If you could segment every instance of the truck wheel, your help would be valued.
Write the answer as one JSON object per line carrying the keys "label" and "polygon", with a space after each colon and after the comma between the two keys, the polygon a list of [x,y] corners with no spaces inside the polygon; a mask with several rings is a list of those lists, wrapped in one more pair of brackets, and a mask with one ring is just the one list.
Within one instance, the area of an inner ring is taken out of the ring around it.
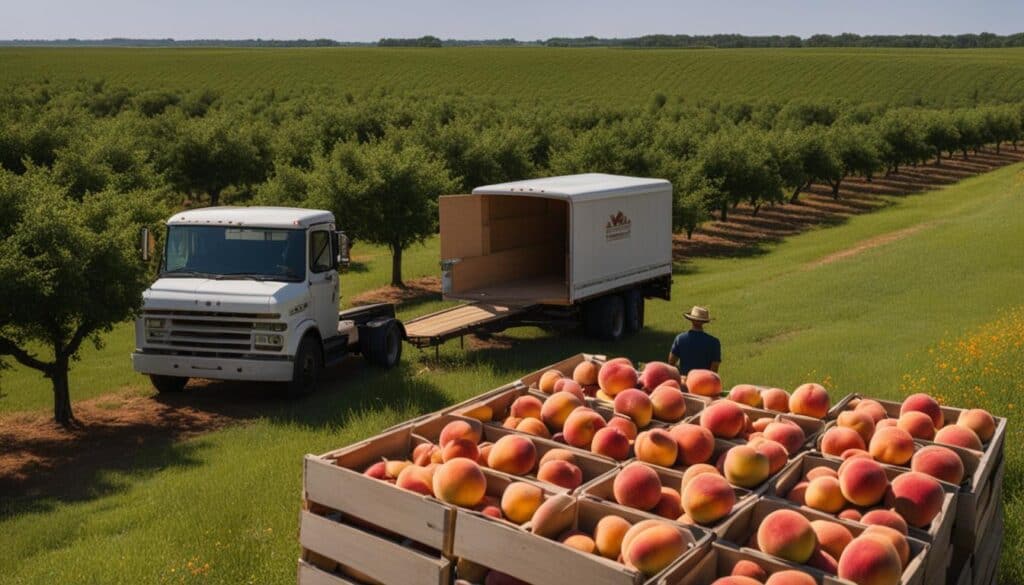
{"label": "truck wheel", "polygon": [[639,289],[633,289],[623,294],[625,306],[626,320],[626,333],[631,334],[640,331],[644,326],[644,320],[645,300],[643,295]]}
{"label": "truck wheel", "polygon": [[190,379],[186,377],[182,377],[158,375],[150,375],[150,379],[152,384],[159,393],[178,393],[183,391]]}
{"label": "truck wheel", "polygon": [[402,340],[403,336],[399,322],[394,319],[384,319],[369,323],[365,329],[367,338],[364,348],[364,357],[373,365],[389,369],[399,364],[402,352]]}
{"label": "truck wheel", "polygon": [[300,343],[294,360],[292,380],[286,384],[286,392],[289,397],[300,397],[310,394],[315,390],[323,365],[322,351],[320,345],[315,337],[307,334]]}
{"label": "truck wheel", "polygon": [[621,339],[625,333],[626,325],[625,303],[622,296],[613,294],[592,301],[586,308],[584,318],[584,324],[588,335],[609,341],[615,341]]}

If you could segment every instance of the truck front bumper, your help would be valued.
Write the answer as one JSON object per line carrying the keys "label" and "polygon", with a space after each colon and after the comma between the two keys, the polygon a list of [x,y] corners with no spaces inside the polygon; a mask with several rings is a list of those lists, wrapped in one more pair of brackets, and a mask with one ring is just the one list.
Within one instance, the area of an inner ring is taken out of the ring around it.
{"label": "truck front bumper", "polygon": [[148,353],[136,351],[131,354],[134,371],[144,374],[220,380],[237,380],[283,382],[291,380],[293,375],[293,360],[225,359]]}

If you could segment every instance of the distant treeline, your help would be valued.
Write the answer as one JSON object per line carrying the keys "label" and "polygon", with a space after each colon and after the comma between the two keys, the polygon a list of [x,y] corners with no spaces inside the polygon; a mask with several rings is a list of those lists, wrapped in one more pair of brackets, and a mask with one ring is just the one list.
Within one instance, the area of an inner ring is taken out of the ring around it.
{"label": "distant treeline", "polygon": [[941,48],[958,49],[1024,47],[1024,33],[1001,35],[983,32],[979,34],[939,35],[862,35],[850,33],[835,35],[819,34],[804,38],[793,35],[750,36],[733,34],[697,35],[648,35],[630,38],[568,37],[556,37],[545,40],[523,41],[512,38],[482,40],[444,39],[430,35],[414,38],[383,38],[376,42],[351,42],[322,39],[273,40],[263,39],[228,40],[220,39],[197,39],[193,40],[116,38],[97,40],[68,39],[48,40],[0,40],[0,46],[59,46],[194,47],[327,47],[350,46],[409,47],[510,46],[657,48],[780,48],[835,47],[922,48]]}

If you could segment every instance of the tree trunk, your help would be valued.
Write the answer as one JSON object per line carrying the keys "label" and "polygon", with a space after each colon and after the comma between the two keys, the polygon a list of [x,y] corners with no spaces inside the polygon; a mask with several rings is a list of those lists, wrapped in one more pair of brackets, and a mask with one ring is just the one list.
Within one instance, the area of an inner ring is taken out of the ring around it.
{"label": "tree trunk", "polygon": [[724,201],[721,205],[721,215],[720,220],[724,222],[727,221],[728,203]]}
{"label": "tree trunk", "polygon": [[392,253],[392,270],[391,285],[396,287],[405,288],[402,278],[402,247],[397,244],[393,244],[390,246]]}
{"label": "tree trunk", "polygon": [[789,200],[790,203],[795,204],[798,200],[800,194],[803,188],[803,185],[798,185],[794,190]]}
{"label": "tree trunk", "polygon": [[841,178],[829,183],[832,185],[832,193],[833,199],[838,200],[839,196],[840,186],[843,178]]}
{"label": "tree trunk", "polygon": [[47,375],[51,378],[54,395],[54,417],[55,421],[65,427],[69,427],[75,421],[71,404],[69,390],[69,378],[68,376],[69,364],[67,359],[58,358]]}
{"label": "tree trunk", "polygon": [[963,160],[967,160],[968,158],[968,150],[966,147],[962,149],[962,156]]}
{"label": "tree trunk", "polygon": [[996,154],[1000,154],[1001,150],[1001,142],[997,141],[996,144]]}
{"label": "tree trunk", "polygon": [[939,149],[936,153],[936,158],[935,165],[937,166],[941,166],[942,157],[942,153]]}
{"label": "tree trunk", "polygon": [[695,228],[688,228],[686,229],[687,239],[690,240],[692,239],[692,235],[694,231]]}
{"label": "tree trunk", "polygon": [[754,205],[752,213],[752,216],[756,216],[758,212],[762,205],[761,203],[758,203]]}
{"label": "tree trunk", "polygon": [[217,190],[211,190],[209,194],[210,200],[210,205],[214,207],[219,204],[220,189]]}

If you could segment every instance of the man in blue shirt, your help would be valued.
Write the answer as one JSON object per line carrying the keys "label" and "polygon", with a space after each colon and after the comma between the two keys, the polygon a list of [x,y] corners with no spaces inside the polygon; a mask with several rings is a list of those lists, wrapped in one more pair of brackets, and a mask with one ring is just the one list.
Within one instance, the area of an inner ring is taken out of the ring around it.
{"label": "man in blue shirt", "polygon": [[669,363],[678,367],[681,374],[685,376],[691,369],[707,369],[717,372],[721,361],[721,350],[720,341],[703,330],[705,324],[711,321],[708,309],[704,307],[695,306],[684,317],[691,322],[691,329],[677,336],[672,345],[668,359]]}

